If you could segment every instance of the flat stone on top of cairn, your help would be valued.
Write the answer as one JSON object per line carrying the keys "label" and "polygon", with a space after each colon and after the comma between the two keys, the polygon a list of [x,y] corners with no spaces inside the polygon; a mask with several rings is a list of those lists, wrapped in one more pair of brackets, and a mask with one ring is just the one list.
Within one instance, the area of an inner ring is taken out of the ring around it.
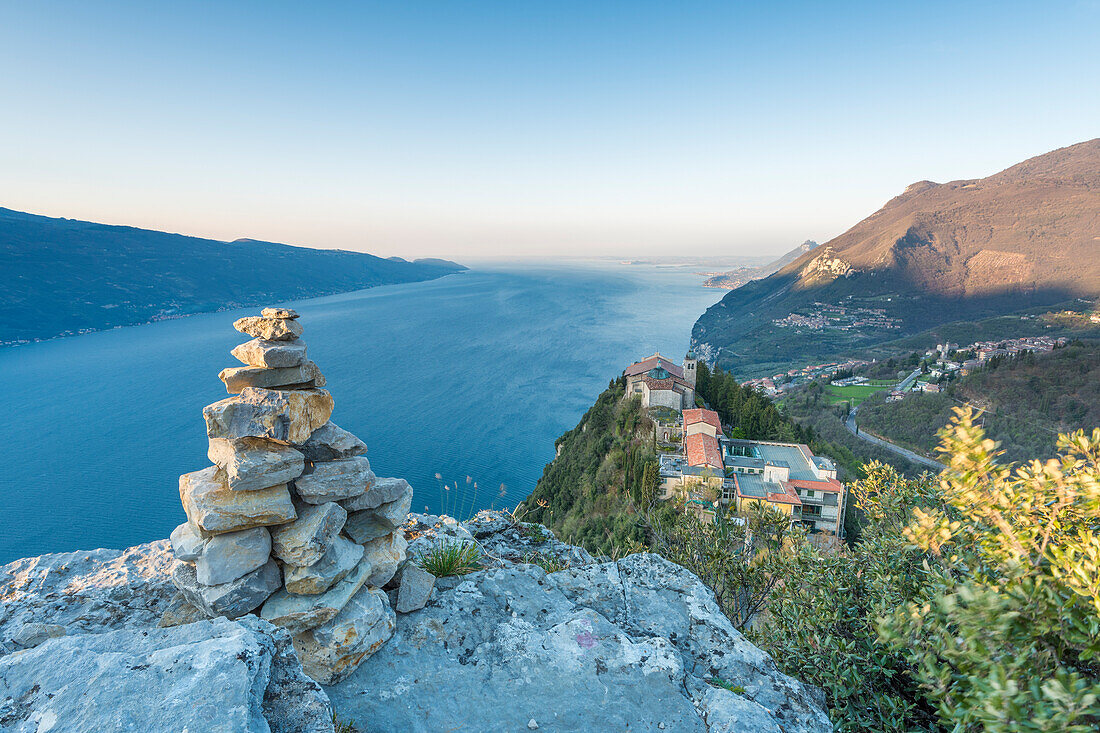
{"label": "flat stone on top of cairn", "polygon": [[252,338],[230,352],[245,366],[225,368],[219,375],[231,396],[203,408],[212,466],[180,476],[180,497],[188,519],[171,533],[171,545],[177,561],[171,579],[180,592],[172,624],[188,618],[258,614],[292,633],[294,646],[308,674],[327,685],[346,677],[394,633],[395,614],[381,588],[407,560],[403,528],[413,491],[403,479],[376,478],[365,455],[367,447],[360,439],[330,421],[334,403],[319,367],[307,358],[298,313],[286,308],[264,308],[261,315],[239,319],[232,325]]}

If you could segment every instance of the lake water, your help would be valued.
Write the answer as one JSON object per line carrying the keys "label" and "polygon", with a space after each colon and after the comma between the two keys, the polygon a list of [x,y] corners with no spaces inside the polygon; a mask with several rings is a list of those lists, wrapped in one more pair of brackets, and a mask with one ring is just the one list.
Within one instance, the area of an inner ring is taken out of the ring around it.
{"label": "lake water", "polygon": [[[381,476],[404,476],[414,486],[413,510],[467,515],[480,508],[513,506],[526,497],[554,454],[553,440],[575,425],[600,392],[629,362],[658,350],[679,362],[687,347],[693,320],[724,293],[700,287],[703,278],[687,269],[605,263],[493,264],[435,281],[384,287],[292,303],[301,315],[310,356],[323,369],[336,404],[332,420],[366,441],[372,468]],[[99,547],[123,547],[164,537],[184,518],[178,495],[178,475],[208,466],[202,407],[227,395],[216,373],[237,363],[228,350],[245,339],[230,324],[257,309],[209,314],[0,350],[0,375],[7,416],[0,431],[9,456],[0,475],[0,562],[50,552]]]}

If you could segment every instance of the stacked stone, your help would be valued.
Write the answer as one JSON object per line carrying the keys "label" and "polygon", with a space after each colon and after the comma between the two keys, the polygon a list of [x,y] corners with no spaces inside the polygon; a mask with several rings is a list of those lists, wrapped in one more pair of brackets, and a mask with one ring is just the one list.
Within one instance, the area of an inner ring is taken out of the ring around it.
{"label": "stacked stone", "polygon": [[402,479],[376,478],[365,455],[367,445],[329,420],[334,404],[319,368],[307,358],[297,312],[267,307],[259,317],[241,318],[233,326],[253,338],[230,352],[246,366],[224,369],[219,376],[232,396],[204,408],[211,466],[180,477],[179,490],[187,521],[172,531],[171,542],[178,563],[171,578],[185,601],[204,615],[234,618],[252,612],[290,632],[306,673],[326,685],[342,679],[392,635],[396,617],[382,588],[405,561],[406,542],[402,530],[412,499],[412,488]]}

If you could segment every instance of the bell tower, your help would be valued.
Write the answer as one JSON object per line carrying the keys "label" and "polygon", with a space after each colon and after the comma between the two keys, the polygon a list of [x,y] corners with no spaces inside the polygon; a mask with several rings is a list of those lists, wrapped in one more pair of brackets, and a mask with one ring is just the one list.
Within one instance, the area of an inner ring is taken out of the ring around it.
{"label": "bell tower", "polygon": [[693,387],[696,385],[697,371],[697,360],[693,352],[690,349],[685,356],[683,362],[683,367],[685,380]]}

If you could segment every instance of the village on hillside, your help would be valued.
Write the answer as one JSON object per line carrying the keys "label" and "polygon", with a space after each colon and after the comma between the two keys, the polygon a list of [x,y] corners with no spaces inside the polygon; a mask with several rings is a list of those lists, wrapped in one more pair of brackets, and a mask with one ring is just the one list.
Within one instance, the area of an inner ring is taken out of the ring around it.
{"label": "village on hillside", "polygon": [[698,360],[690,351],[679,366],[657,353],[626,367],[626,398],[638,397],[654,424],[660,471],[660,499],[678,498],[703,521],[712,520],[721,506],[742,514],[758,503],[783,513],[812,533],[842,537],[846,495],[845,486],[837,478],[837,469],[832,460],[816,455],[804,444],[749,440],[728,436],[716,411],[707,408],[695,393]]}
{"label": "village on hillside", "polygon": [[[977,341],[965,346],[949,342],[937,344],[935,348],[925,351],[924,356],[929,362],[929,370],[923,377],[913,380],[902,389],[893,389],[889,398],[893,401],[902,400],[907,392],[938,392],[943,381],[967,375],[995,358],[1014,356],[1027,352],[1040,353],[1048,352],[1067,343],[1066,337],[1026,336],[993,341]],[[775,397],[817,379],[826,379],[870,365],[875,361],[851,359],[840,362],[832,362],[793,368],[785,373],[744,381],[741,385],[762,390],[768,396]],[[855,375],[829,381],[833,387],[850,387],[870,384],[872,380],[863,375]]]}

